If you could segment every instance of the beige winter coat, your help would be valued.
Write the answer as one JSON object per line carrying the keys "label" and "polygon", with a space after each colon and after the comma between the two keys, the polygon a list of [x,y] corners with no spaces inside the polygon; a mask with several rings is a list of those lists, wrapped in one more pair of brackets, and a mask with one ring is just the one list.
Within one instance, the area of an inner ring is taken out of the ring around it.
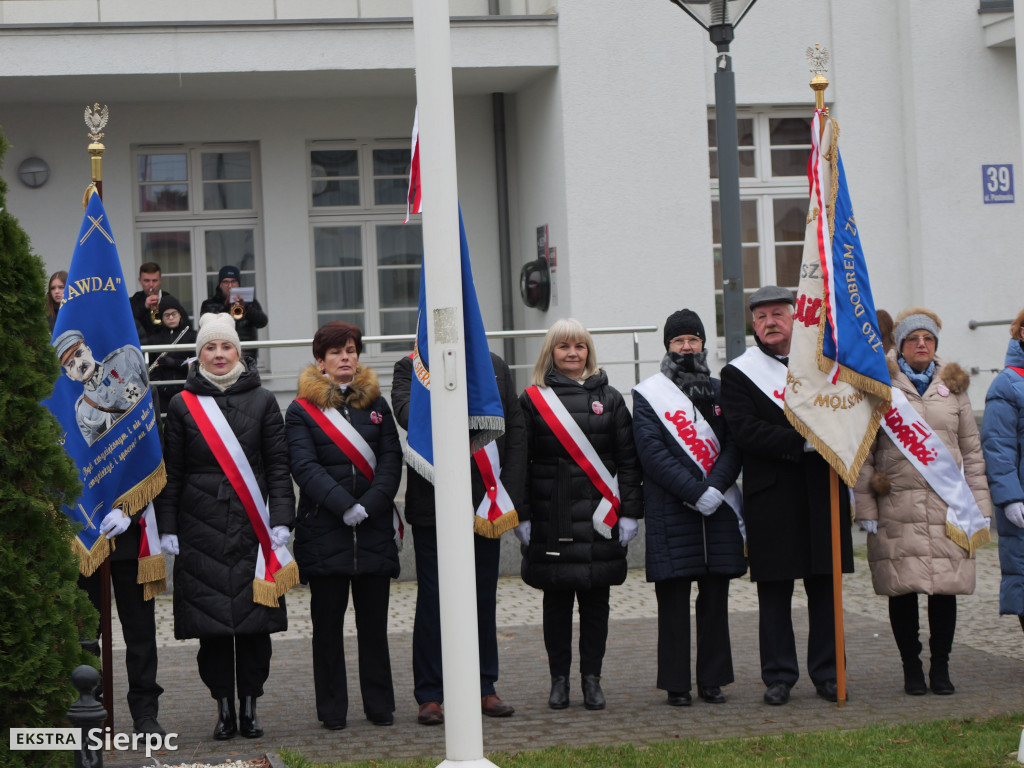
{"label": "beige winter coat", "polygon": [[[876,594],[891,596],[910,593],[935,594],[972,594],[975,587],[975,561],[946,535],[946,516],[947,506],[881,428],[855,487],[855,520],[878,520],[878,535],[868,535],[868,557]],[[964,469],[964,474],[983,515],[991,519],[992,512],[979,433],[968,396],[969,374],[957,363],[945,363],[936,356],[936,370],[928,388],[921,397],[908,378],[890,358],[893,386],[902,390],[910,403],[923,417]]]}

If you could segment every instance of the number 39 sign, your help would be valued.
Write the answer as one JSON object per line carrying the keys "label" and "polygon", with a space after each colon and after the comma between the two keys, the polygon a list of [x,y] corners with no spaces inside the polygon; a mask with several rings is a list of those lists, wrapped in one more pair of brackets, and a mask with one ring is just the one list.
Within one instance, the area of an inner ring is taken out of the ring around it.
{"label": "number 39 sign", "polygon": [[983,200],[985,204],[1002,203],[1015,203],[1014,196],[1012,164],[1001,164],[999,165],[982,165],[983,183]]}

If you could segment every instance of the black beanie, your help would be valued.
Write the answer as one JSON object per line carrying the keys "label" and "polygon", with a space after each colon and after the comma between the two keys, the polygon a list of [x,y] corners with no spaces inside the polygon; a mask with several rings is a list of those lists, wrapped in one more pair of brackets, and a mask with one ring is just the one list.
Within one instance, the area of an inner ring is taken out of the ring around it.
{"label": "black beanie", "polygon": [[691,310],[685,308],[672,314],[666,319],[664,329],[664,344],[667,352],[671,340],[676,337],[685,334],[697,336],[701,339],[702,343],[706,343],[706,338],[704,326],[699,316]]}

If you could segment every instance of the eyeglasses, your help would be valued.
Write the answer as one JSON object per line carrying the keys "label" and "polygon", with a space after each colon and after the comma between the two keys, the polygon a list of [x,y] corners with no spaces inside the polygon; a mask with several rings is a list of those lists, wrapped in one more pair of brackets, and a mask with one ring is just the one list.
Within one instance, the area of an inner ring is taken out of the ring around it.
{"label": "eyeglasses", "polygon": [[933,335],[927,334],[923,334],[919,335],[908,336],[905,340],[915,346],[922,342],[929,346],[931,346],[935,344],[937,340]]}

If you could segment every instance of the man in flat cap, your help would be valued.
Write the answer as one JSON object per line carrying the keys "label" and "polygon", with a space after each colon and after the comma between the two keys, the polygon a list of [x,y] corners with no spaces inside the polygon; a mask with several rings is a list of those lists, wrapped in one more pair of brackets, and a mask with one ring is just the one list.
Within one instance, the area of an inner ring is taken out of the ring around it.
{"label": "man in flat cap", "polygon": [[[807,670],[819,696],[833,702],[837,696],[832,577],[829,465],[786,419],[784,404],[792,330],[794,301],[792,292],[778,286],[763,286],[749,298],[756,344],[722,369],[722,411],[742,455],[744,512],[751,579],[757,584],[759,607],[759,640],[765,704],[785,705],[799,676],[791,608],[795,579],[802,579],[807,597],[809,625]],[[853,572],[850,526],[841,526],[842,571]],[[850,520],[848,489],[840,482],[840,520]]]}
{"label": "man in flat cap", "polygon": [[75,403],[76,420],[86,443],[90,446],[144,395],[149,385],[147,369],[143,355],[137,347],[129,345],[115,349],[98,364],[91,350],[85,343],[83,334],[78,330],[66,330],[51,343],[56,349],[63,371],[69,379],[82,383],[84,390]]}

